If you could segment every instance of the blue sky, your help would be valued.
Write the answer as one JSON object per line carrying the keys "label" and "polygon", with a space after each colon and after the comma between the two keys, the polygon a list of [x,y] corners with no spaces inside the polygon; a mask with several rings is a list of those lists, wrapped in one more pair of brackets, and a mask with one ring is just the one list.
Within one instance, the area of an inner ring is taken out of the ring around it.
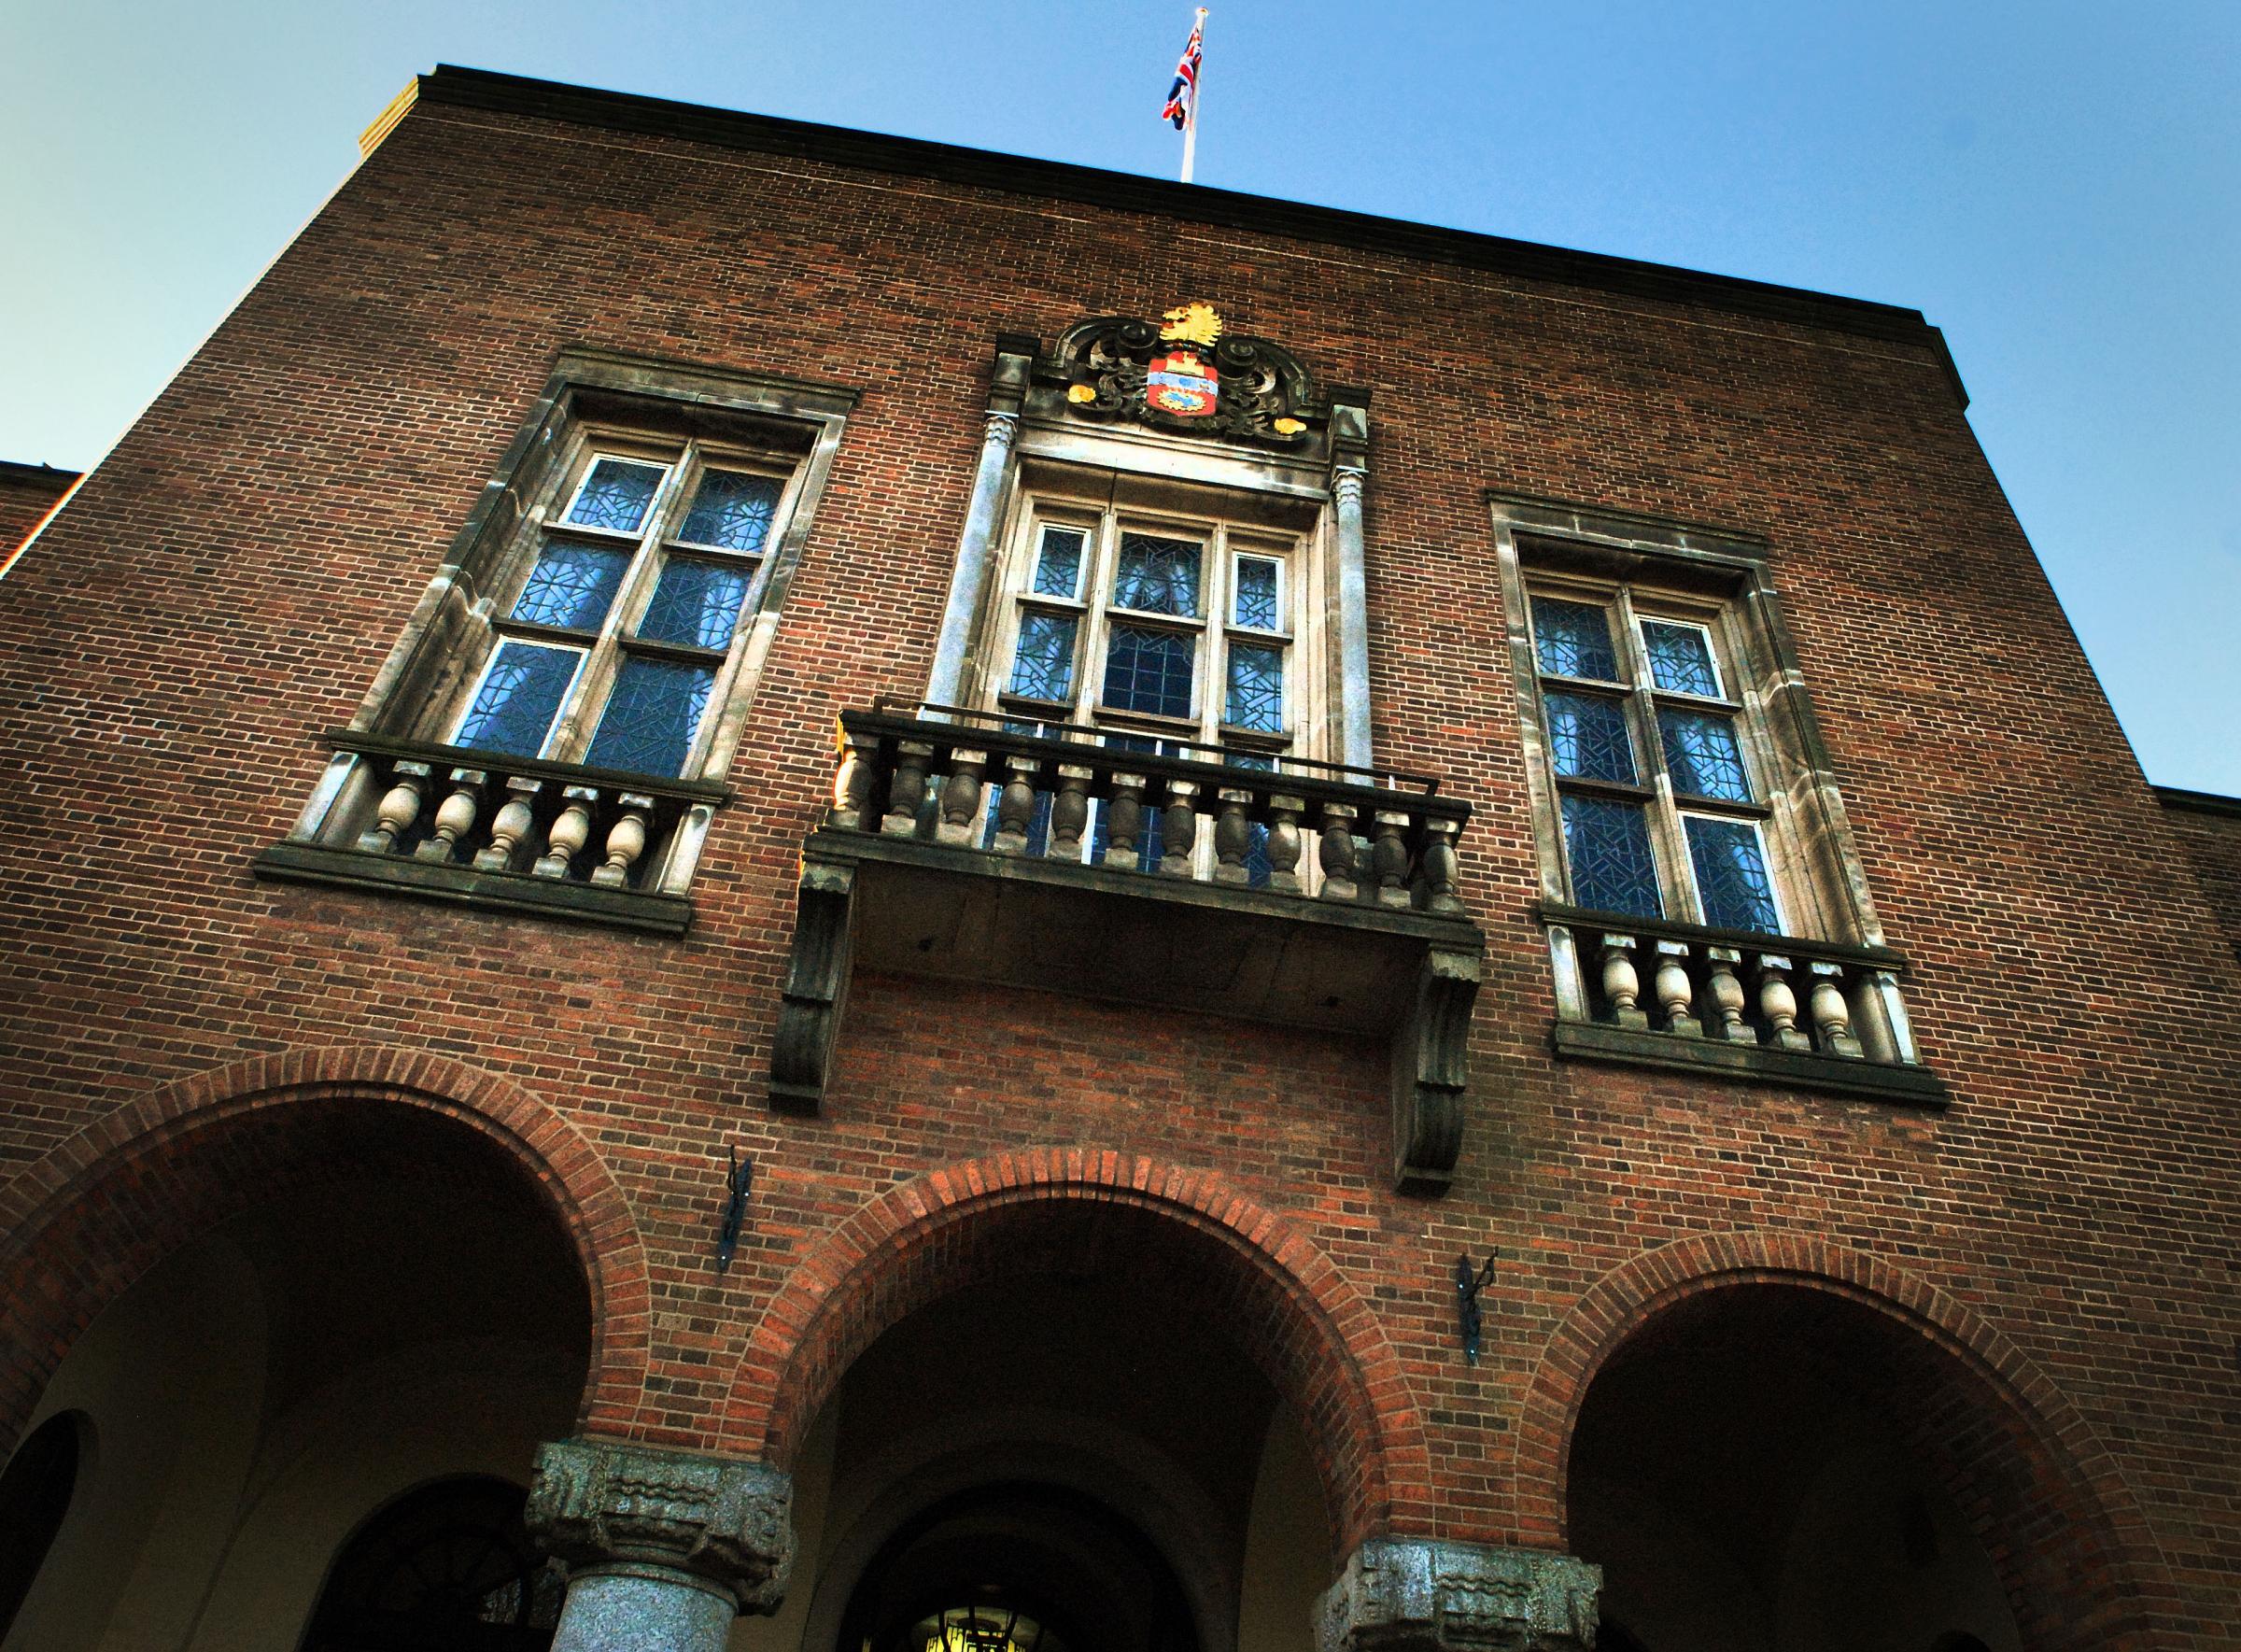
{"label": "blue sky", "polygon": [[[2166,0],[2154,4],[1572,0],[1567,4],[1217,0],[1209,24],[1200,182],[1909,304],[1944,328],[1973,398],[1970,417],[2153,781],[2241,794],[2241,650],[2233,643],[2241,606],[2241,3]],[[1155,117],[1189,22],[1188,3],[1094,0],[593,5],[581,0],[281,4],[0,0],[12,69],[0,106],[0,457],[78,467],[94,461],[352,163],[357,134],[413,74],[444,61],[1152,174],[1172,175],[1179,142]]]}

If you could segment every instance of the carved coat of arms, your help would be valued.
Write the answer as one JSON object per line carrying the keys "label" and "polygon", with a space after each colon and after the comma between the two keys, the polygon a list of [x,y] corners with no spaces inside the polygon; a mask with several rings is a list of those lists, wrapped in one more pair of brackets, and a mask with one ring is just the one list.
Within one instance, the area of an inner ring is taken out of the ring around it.
{"label": "carved coat of arms", "polygon": [[1057,351],[1037,363],[1038,381],[1064,387],[1065,402],[1073,413],[1092,419],[1126,419],[1152,426],[1287,447],[1298,445],[1329,410],[1296,358],[1266,340],[1226,334],[1223,320],[1210,304],[1191,303],[1165,311],[1159,324],[1123,317],[1105,317],[1077,324],[1062,337]]}

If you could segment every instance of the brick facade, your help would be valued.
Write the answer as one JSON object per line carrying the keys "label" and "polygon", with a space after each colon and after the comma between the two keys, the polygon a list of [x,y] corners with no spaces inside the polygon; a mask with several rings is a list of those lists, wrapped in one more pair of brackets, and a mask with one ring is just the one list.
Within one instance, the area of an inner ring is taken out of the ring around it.
{"label": "brick facade", "polygon": [[[783,1455],[839,1368],[953,1265],[971,1278],[1077,1237],[1086,1210],[1201,1301],[1258,1329],[1265,1369],[1305,1419],[1346,1542],[1382,1532],[1560,1546],[1564,1439],[1588,1377],[1626,1325],[1698,1290],[1778,1277],[1843,1295],[1862,1348],[1924,1391],[1910,1421],[1952,1437],[1956,1486],[2023,1461],[2078,1524],[2024,1543],[2014,1588],[2051,1603],[2029,1645],[2213,1645],[2241,1631],[2241,1491],[2232,1472],[2241,1137],[2233,1110],[2240,983],[2220,884],[2170,875],[2203,823],[2157,805],[1966,421],[1940,344],[1918,318],[1487,244],[1470,257],[1421,233],[1130,180],[1121,202],[1065,168],[982,170],[950,150],[811,143],[772,125],[713,129],[621,105],[527,104],[435,82],[130,431],[0,588],[0,760],[15,804],[0,849],[10,973],[6,1083],[7,1437],[78,1328],[179,1235],[218,1220],[245,1179],[476,1137],[561,1216],[585,1256],[599,1336],[585,1426],[657,1444]],[[1392,1193],[1383,1051],[1356,1038],[863,971],[853,986],[838,1083],[814,1119],[768,1111],[763,1088],[792,923],[796,853],[824,804],[836,713],[923,687],[980,443],[989,338],[1204,297],[1337,382],[1372,388],[1368,612],[1375,747],[1470,798],[1462,887],[1488,943],[1463,1158],[1444,1199]],[[695,924],[681,941],[253,879],[320,774],[319,731],[345,724],[565,346],[790,374],[860,391],[694,886]],[[1554,1060],[1524,755],[1484,498],[1491,488],[1764,535],[1886,937],[1912,962],[1909,1001],[1925,1061],[1953,1091],[1944,1111]],[[731,1143],[758,1165],[738,1264],[719,1279],[708,1252]],[[1496,1258],[1477,1368],[1454,1348],[1456,1255]],[[1947,1355],[1966,1421],[1940,1423],[1914,1345]]]}

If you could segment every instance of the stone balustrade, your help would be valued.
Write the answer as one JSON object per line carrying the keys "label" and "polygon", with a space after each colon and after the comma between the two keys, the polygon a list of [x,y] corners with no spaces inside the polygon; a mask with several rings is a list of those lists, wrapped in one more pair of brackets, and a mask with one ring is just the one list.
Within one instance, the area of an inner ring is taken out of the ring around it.
{"label": "stone balustrade", "polygon": [[843,713],[828,829],[871,833],[1147,876],[1256,889],[1323,901],[1460,916],[1457,842],[1469,816],[1468,804],[1438,795],[1436,778],[1280,757],[1273,767],[1244,767],[1252,755],[1192,744],[1177,748],[1188,755],[1156,755],[1102,743],[1100,730],[1042,723],[1024,733],[990,714],[946,708],[895,707],[882,700],[872,711]]}

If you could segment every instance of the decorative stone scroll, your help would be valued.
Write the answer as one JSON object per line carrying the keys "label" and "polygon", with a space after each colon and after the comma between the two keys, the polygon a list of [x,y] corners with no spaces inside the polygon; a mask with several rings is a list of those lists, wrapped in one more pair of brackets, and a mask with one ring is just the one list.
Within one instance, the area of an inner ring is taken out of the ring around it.
{"label": "decorative stone scroll", "polygon": [[1593,1652],[1601,1569],[1561,1553],[1441,1541],[1387,1539],[1366,1542],[1350,1558],[1337,1583],[1319,1600],[1318,1610],[1318,1652]]}
{"label": "decorative stone scroll", "polygon": [[1054,351],[1036,364],[1035,378],[1040,384],[1064,386],[1069,412],[1089,420],[1135,422],[1153,428],[1250,442],[1282,449],[1306,446],[1329,418],[1329,402],[1295,356],[1266,339],[1229,332],[1210,304],[1193,304],[1169,310],[1160,322],[1124,317],[1100,317],[1078,322],[1062,335]]}

